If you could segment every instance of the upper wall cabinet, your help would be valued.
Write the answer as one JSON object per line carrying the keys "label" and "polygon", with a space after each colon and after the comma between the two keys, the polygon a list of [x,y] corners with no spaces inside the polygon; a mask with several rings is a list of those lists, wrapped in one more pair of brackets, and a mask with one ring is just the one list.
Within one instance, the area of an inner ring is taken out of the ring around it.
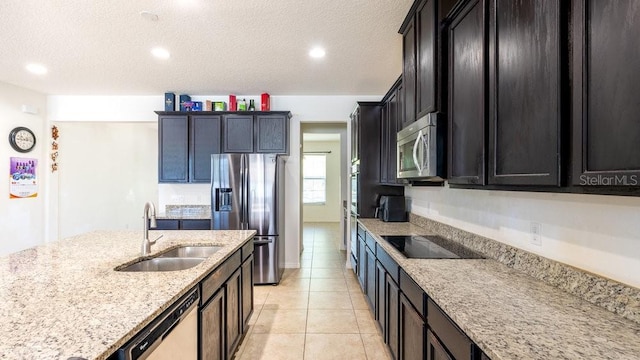
{"label": "upper wall cabinet", "polygon": [[452,184],[462,184],[485,185],[486,143],[486,128],[485,124],[486,116],[486,84],[485,77],[487,66],[485,46],[486,42],[485,20],[485,0],[474,0],[463,6],[459,6],[453,13],[448,33],[449,49],[449,104],[448,111],[449,131],[448,164],[449,172],[448,181]]}
{"label": "upper wall cabinet", "polygon": [[402,78],[403,88],[402,128],[406,127],[427,113],[440,111],[443,92],[443,80],[446,81],[446,44],[440,36],[441,21],[456,1],[452,0],[417,0],[413,5],[399,31],[403,36],[403,74]]}
{"label": "upper wall cabinet", "polygon": [[[511,185],[549,185],[560,186],[561,120],[561,39],[562,35],[560,1],[520,0],[493,0],[490,7],[489,36],[489,164],[488,184]],[[609,53],[607,59],[617,57]]]}
{"label": "upper wall cabinet", "polygon": [[204,182],[209,183],[211,179],[211,154],[220,153],[220,128],[221,118],[219,115],[213,116],[206,116],[190,116],[189,157],[189,178],[190,182]]}
{"label": "upper wall cabinet", "polygon": [[191,113],[169,112],[157,112],[159,129],[158,155],[159,183],[210,183],[211,171],[211,154],[222,153],[265,153],[288,154],[289,120],[291,116],[290,112],[195,112]]}
{"label": "upper wall cabinet", "polygon": [[396,134],[401,127],[401,111],[399,106],[400,90],[402,78],[400,77],[392,87],[382,101],[381,118],[381,142],[380,183],[387,185],[395,185],[402,184],[397,178],[397,147]]}
{"label": "upper wall cabinet", "polygon": [[572,113],[573,129],[572,184],[584,186],[603,185],[640,185],[640,153],[637,148],[640,143],[640,122],[638,118],[640,111],[640,72],[637,63],[640,56],[638,41],[640,34],[640,9],[635,1],[603,0],[575,0],[573,4],[573,40]]}
{"label": "upper wall cabinet", "polygon": [[158,159],[159,183],[187,183],[210,182],[210,172],[211,154],[220,152],[220,116],[202,115],[159,115],[159,155]]}
{"label": "upper wall cabinet", "polygon": [[254,133],[253,116],[249,115],[234,115],[225,115],[223,121],[223,152],[228,153],[250,153],[254,152]]}
{"label": "upper wall cabinet", "polygon": [[158,156],[158,170],[159,182],[174,182],[183,183],[188,182],[188,154],[189,150],[188,141],[188,116],[183,115],[177,116],[159,116],[158,123],[158,133],[159,137],[158,142],[159,147]]}
{"label": "upper wall cabinet", "polygon": [[223,142],[223,152],[228,153],[267,153],[288,154],[289,121],[290,113],[281,112],[277,113],[252,115],[230,114],[223,117],[223,129],[224,133]]}
{"label": "upper wall cabinet", "polygon": [[256,152],[263,153],[288,153],[289,123],[289,117],[284,114],[278,115],[257,115],[255,118],[256,144]]}
{"label": "upper wall cabinet", "polygon": [[401,31],[403,35],[403,95],[403,111],[402,127],[404,128],[416,120],[416,45],[415,40],[416,36],[415,31],[415,20],[412,16],[408,23]]}

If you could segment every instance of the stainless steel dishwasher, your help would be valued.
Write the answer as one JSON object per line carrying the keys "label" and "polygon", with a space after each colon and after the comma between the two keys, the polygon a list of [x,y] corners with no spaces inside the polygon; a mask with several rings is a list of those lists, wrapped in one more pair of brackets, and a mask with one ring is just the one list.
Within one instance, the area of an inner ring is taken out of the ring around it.
{"label": "stainless steel dishwasher", "polygon": [[197,287],[167,309],[162,315],[155,319],[125,346],[119,350],[119,360],[160,360],[189,359],[197,360],[198,346],[198,332],[197,307],[199,296],[199,291]]}

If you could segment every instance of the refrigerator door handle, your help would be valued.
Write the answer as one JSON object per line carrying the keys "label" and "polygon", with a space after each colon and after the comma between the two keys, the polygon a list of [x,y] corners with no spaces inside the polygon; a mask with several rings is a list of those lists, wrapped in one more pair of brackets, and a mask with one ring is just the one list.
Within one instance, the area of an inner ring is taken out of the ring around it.
{"label": "refrigerator door handle", "polygon": [[243,166],[244,171],[243,186],[244,191],[243,204],[244,208],[243,209],[244,227],[245,231],[249,229],[249,183],[250,179],[249,178],[250,174],[249,169],[249,160],[247,154],[243,154],[244,164],[244,168]]}
{"label": "refrigerator door handle", "polygon": [[240,229],[243,230],[245,229],[245,223],[246,221],[244,215],[244,208],[246,205],[244,202],[244,194],[246,190],[245,185],[244,176],[245,178],[245,167],[246,167],[244,155],[241,155],[240,160],[240,207],[239,211],[240,213]]}
{"label": "refrigerator door handle", "polygon": [[272,243],[275,240],[271,239],[269,240],[254,240],[254,245],[263,245]]}

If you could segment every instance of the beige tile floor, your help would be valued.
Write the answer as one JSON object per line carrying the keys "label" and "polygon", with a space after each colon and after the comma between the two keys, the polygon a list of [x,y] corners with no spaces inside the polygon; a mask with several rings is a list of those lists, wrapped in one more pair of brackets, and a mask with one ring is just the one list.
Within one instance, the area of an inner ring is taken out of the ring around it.
{"label": "beige tile floor", "polygon": [[244,360],[262,359],[267,360],[292,359],[320,360],[347,359],[388,360],[390,357],[356,277],[351,269],[346,269],[346,252],[338,250],[341,239],[339,223],[305,223],[303,231],[304,250],[301,256],[301,268],[286,270],[279,286],[255,286],[254,312],[249,321],[249,330],[235,354],[235,359]]}

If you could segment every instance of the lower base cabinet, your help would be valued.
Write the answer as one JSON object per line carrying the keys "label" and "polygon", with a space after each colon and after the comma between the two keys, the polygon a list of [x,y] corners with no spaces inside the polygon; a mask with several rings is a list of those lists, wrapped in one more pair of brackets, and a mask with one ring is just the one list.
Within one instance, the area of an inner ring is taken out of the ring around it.
{"label": "lower base cabinet", "polygon": [[200,334],[199,338],[200,350],[200,359],[205,360],[224,360],[226,355],[225,336],[225,291],[222,289],[210,299],[201,308],[199,312],[200,318]]}
{"label": "lower base cabinet", "polygon": [[376,290],[375,288],[376,295],[375,318],[379,327],[382,331],[383,338],[386,342],[387,337],[385,332],[386,326],[386,309],[387,300],[386,287],[386,270],[380,262],[376,260],[376,271],[375,276]]}
{"label": "lower base cabinet", "polygon": [[400,359],[399,355],[399,314],[400,294],[400,290],[397,284],[389,274],[386,274],[387,307],[386,340],[392,355],[394,359]]}
{"label": "lower base cabinet", "polygon": [[201,304],[199,308],[199,359],[204,360],[231,360],[243,335],[248,329],[246,325],[249,317],[253,310],[253,239],[232,255],[201,281],[200,285],[201,289]]}
{"label": "lower base cabinet", "polygon": [[250,317],[253,312],[253,263],[253,254],[247,259],[246,259],[242,265],[242,325],[242,333],[246,332],[248,329],[248,322]]}
{"label": "lower base cabinet", "polygon": [[400,359],[407,360],[420,360],[424,359],[425,349],[425,322],[418,312],[413,307],[405,295],[401,293],[400,296],[400,316],[399,314],[400,330],[399,344],[400,350]]}
{"label": "lower base cabinet", "polygon": [[227,360],[232,358],[242,334],[242,321],[240,312],[241,308],[241,291],[242,287],[241,280],[241,269],[237,269],[230,277],[225,286],[225,293],[227,305],[226,308],[226,332]]}
{"label": "lower base cabinet", "polygon": [[211,230],[211,219],[157,219],[157,226],[152,230]]}
{"label": "lower base cabinet", "polygon": [[442,345],[429,329],[427,332],[427,360],[453,360]]}
{"label": "lower base cabinet", "polygon": [[364,240],[374,238],[364,230],[364,236],[358,235],[358,248],[360,252],[357,275],[383,337],[394,360],[490,360],[477,346],[424,291],[391,257],[383,247],[373,241]]}

